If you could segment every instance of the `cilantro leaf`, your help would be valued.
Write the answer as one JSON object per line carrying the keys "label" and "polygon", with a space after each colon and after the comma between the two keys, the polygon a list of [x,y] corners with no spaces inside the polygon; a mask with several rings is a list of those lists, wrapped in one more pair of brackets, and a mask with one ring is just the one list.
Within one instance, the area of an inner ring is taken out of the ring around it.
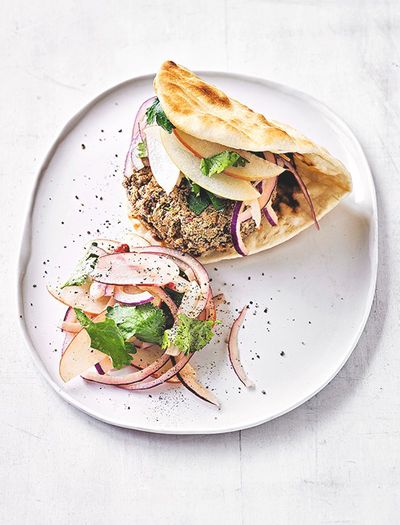
{"label": "cilantro leaf", "polygon": [[238,167],[243,167],[248,161],[237,153],[227,150],[210,157],[201,159],[200,168],[203,174],[207,176],[211,176],[223,172],[227,168],[231,166]]}
{"label": "cilantro leaf", "polygon": [[215,334],[212,329],[214,324],[211,320],[204,321],[190,318],[184,314],[179,314],[177,322],[171,330],[165,330],[162,344],[162,348],[165,349],[174,344],[180,351],[186,355],[200,350],[205,347]]}
{"label": "cilantro leaf", "polygon": [[152,104],[146,111],[146,118],[148,124],[153,124],[154,122],[165,130],[169,133],[171,133],[175,126],[170,122],[164,111],[161,106],[159,99],[155,98],[154,102]]}
{"label": "cilantro leaf", "polygon": [[94,323],[81,309],[74,308],[77,318],[81,325],[85,328],[91,339],[91,347],[98,350],[111,357],[114,368],[119,369],[130,364],[132,358],[130,354],[137,353],[134,345],[125,341],[121,332],[118,328],[114,320],[107,318],[103,322]]}
{"label": "cilantro leaf", "polygon": [[106,317],[114,321],[125,340],[129,340],[131,337],[135,336],[142,341],[157,344],[161,344],[163,335],[166,325],[166,320],[163,311],[151,304],[146,304],[135,306],[124,306],[116,305],[107,309]]}
{"label": "cilantro leaf", "polygon": [[94,252],[93,248],[97,247],[97,243],[93,243],[89,248],[87,254],[79,261],[72,274],[69,278],[61,287],[61,289],[68,286],[80,285],[84,284],[87,280],[91,271],[95,268],[99,255]]}
{"label": "cilantro leaf", "polygon": [[147,157],[148,155],[146,145],[144,142],[139,142],[136,147],[137,157],[142,158]]}

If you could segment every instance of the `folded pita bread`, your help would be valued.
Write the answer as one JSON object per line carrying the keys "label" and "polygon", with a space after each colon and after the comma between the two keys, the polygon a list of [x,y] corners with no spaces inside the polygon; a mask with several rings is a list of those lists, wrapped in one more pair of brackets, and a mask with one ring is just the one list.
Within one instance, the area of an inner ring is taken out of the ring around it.
{"label": "folded pita bread", "polygon": [[[268,151],[276,154],[291,153],[298,172],[306,185],[312,199],[316,215],[320,219],[336,206],[343,197],[351,191],[351,179],[349,173],[340,161],[292,127],[266,118],[228,96],[216,87],[203,81],[195,74],[171,61],[165,61],[154,79],[155,90],[165,114],[175,127],[197,138],[224,145],[228,148],[232,148],[258,152]],[[313,223],[308,205],[301,191],[293,195],[300,205],[294,209],[282,203],[278,215],[278,226],[272,228],[263,218],[262,227],[246,237],[245,242],[250,254],[273,247],[289,239],[309,226]],[[233,248],[229,251],[210,253],[199,259],[208,262],[240,256]]]}

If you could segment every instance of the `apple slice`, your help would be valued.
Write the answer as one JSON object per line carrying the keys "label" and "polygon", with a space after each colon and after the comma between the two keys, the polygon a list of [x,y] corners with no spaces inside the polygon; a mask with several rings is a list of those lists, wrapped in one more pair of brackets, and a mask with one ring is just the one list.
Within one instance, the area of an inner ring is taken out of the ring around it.
{"label": "apple slice", "polygon": [[[63,381],[67,382],[78,376],[107,357],[104,353],[90,347],[91,341],[90,337],[86,330],[83,329],[75,335],[65,350],[62,356],[59,367],[59,373]],[[93,319],[93,322],[98,322],[103,321],[105,317],[105,313],[103,313]]]}
{"label": "apple slice", "polygon": [[249,181],[256,181],[277,176],[285,170],[274,163],[265,160],[252,153],[246,151],[229,148],[220,144],[214,143],[196,138],[184,132],[175,129],[174,133],[183,146],[199,159],[213,156],[227,150],[236,152],[248,161],[243,167],[229,167],[223,173],[232,177]]}
{"label": "apple slice", "polygon": [[158,183],[168,195],[174,188],[180,178],[180,171],[170,158],[166,152],[161,141],[161,137],[160,133],[162,129],[160,126],[153,126],[146,128],[145,132],[147,152],[152,173]]}
{"label": "apple slice", "polygon": [[49,285],[47,288],[50,294],[65,305],[75,308],[79,308],[88,313],[98,314],[104,311],[110,299],[110,297],[103,296],[95,300],[91,297],[89,292],[90,288],[90,283],[86,283],[79,286],[68,286],[64,288],[51,288]]}
{"label": "apple slice", "polygon": [[161,139],[166,151],[171,159],[184,175],[186,175],[189,179],[203,188],[223,198],[238,201],[249,201],[258,198],[260,195],[250,182],[237,179],[229,176],[223,173],[214,175],[210,177],[203,175],[200,169],[200,161],[190,151],[183,146],[174,133],[169,133],[161,129]]}

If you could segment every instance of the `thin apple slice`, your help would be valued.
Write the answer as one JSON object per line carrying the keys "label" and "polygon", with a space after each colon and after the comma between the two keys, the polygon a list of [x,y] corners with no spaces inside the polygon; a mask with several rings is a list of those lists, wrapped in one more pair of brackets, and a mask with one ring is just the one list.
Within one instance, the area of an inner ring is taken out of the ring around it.
{"label": "thin apple slice", "polygon": [[52,296],[64,304],[71,307],[81,309],[88,313],[98,314],[104,311],[110,299],[110,297],[103,296],[95,300],[91,297],[89,292],[90,288],[90,283],[86,283],[79,286],[68,286],[64,288],[52,288],[48,286],[47,289]]}
{"label": "thin apple slice", "polygon": [[171,160],[166,151],[162,143],[160,133],[163,129],[159,126],[153,126],[146,128],[145,132],[147,152],[152,173],[158,183],[168,195],[174,188],[180,178],[180,171],[177,167]]}
{"label": "thin apple slice", "polygon": [[189,179],[203,188],[223,198],[238,201],[249,201],[258,198],[260,195],[250,182],[237,179],[229,176],[223,173],[214,175],[210,177],[203,175],[200,169],[200,163],[196,157],[188,150],[183,146],[174,133],[169,133],[161,129],[161,138],[166,151],[171,159],[184,175],[186,175]]}
{"label": "thin apple slice", "polygon": [[[86,330],[83,329],[75,335],[65,350],[62,356],[59,367],[59,373],[63,381],[67,382],[78,376],[107,357],[104,353],[90,347],[91,341],[90,337]],[[98,322],[103,321],[105,317],[105,313],[103,313],[93,319],[93,322]]]}
{"label": "thin apple slice", "polygon": [[174,133],[183,146],[189,150],[193,155],[200,159],[212,156],[227,150],[236,152],[248,161],[243,167],[230,167],[224,171],[224,174],[240,179],[250,181],[256,181],[276,177],[285,170],[276,164],[263,159],[252,153],[246,151],[229,148],[220,144],[214,143],[196,138],[182,131],[174,129]]}

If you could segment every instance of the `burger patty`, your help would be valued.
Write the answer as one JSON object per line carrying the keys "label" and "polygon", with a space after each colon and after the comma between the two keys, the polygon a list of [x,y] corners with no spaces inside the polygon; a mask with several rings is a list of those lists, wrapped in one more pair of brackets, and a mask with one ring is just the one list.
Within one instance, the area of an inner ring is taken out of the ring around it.
{"label": "burger patty", "polygon": [[[124,183],[130,203],[130,212],[132,217],[141,221],[157,238],[168,246],[190,254],[194,256],[199,256],[214,251],[224,251],[233,247],[232,239],[230,231],[234,202],[227,200],[224,210],[218,212],[210,205],[199,215],[194,214],[189,208],[187,202],[188,196],[191,191],[187,181],[183,178],[179,186],[175,188],[169,195],[161,188],[153,176],[149,167],[145,167],[140,170],[134,171],[130,177],[125,178]],[[255,230],[255,224],[253,220],[247,220],[240,226],[243,239]]]}

